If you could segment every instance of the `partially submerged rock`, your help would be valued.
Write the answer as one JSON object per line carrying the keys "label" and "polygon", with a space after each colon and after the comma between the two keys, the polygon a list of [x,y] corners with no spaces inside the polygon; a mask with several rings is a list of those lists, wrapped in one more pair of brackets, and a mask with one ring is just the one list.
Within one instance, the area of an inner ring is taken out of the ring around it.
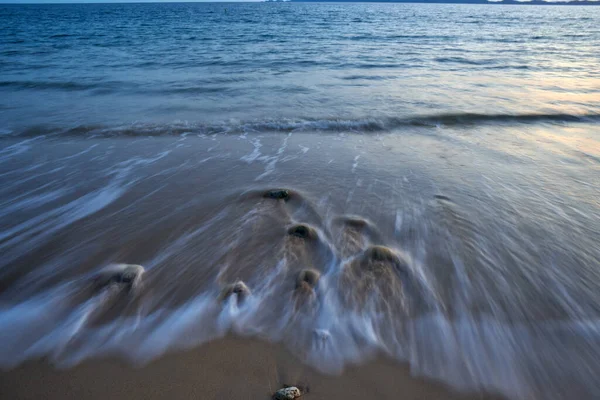
{"label": "partially submerged rock", "polygon": [[364,258],[371,261],[378,262],[388,262],[397,265],[401,264],[401,261],[399,257],[394,251],[387,247],[383,246],[375,245],[377,246],[372,246],[366,249],[364,253]]}
{"label": "partially submerged rock", "polygon": [[266,192],[263,197],[268,198],[287,201],[290,197],[290,191],[286,189],[274,189]]}
{"label": "partially submerged rock", "polygon": [[302,396],[302,393],[300,389],[294,386],[289,386],[278,390],[273,396],[273,400],[293,400]]}
{"label": "partially submerged rock", "polygon": [[387,247],[378,245],[367,248],[364,252],[360,263],[364,271],[368,271],[372,274],[383,277],[393,274],[397,275],[401,280],[405,281],[409,279],[410,271],[409,264],[406,258],[402,255]]}
{"label": "partially submerged rock", "polygon": [[128,289],[132,288],[138,284],[145,269],[141,265],[127,264],[112,264],[105,268],[96,275],[94,281],[97,288],[103,288],[112,285],[118,285]]}
{"label": "partially submerged rock", "polygon": [[288,229],[288,234],[292,236],[304,239],[313,240],[317,239],[318,235],[315,229],[305,224],[298,224],[293,226]]}
{"label": "partially submerged rock", "polygon": [[344,266],[344,278],[349,279],[354,287],[364,287],[368,292],[370,285],[377,283],[376,286],[394,286],[396,281],[404,286],[410,279],[410,271],[409,262],[404,255],[384,246],[369,246],[363,253]]}
{"label": "partially submerged rock", "polygon": [[298,310],[303,307],[310,306],[316,298],[315,287],[320,277],[320,273],[318,271],[311,269],[306,269],[299,272],[297,277],[294,291],[295,307]]}
{"label": "partially submerged rock", "polygon": [[335,218],[332,222],[334,229],[339,229],[335,234],[334,238],[337,242],[341,257],[346,258],[350,257],[360,251],[369,243],[374,243],[381,242],[382,238],[381,234],[375,225],[366,219],[356,216],[349,215]]}
{"label": "partially submerged rock", "polygon": [[247,285],[242,281],[238,281],[228,285],[223,288],[219,297],[221,300],[225,300],[232,295],[236,295],[237,302],[241,303],[247,298],[251,295],[251,292]]}
{"label": "partially submerged rock", "polygon": [[303,269],[298,275],[296,279],[296,289],[300,289],[306,287],[313,290],[317,283],[320,278],[320,272],[316,270],[312,269]]}
{"label": "partially submerged rock", "polygon": [[379,312],[384,310],[409,316],[415,316],[423,306],[423,288],[418,276],[414,275],[410,257],[401,250],[378,245],[369,247],[355,257],[349,259],[344,263],[339,282],[342,300],[347,307],[362,311]]}
{"label": "partially submerged rock", "polygon": [[370,223],[367,220],[357,216],[345,216],[347,217],[342,217],[338,218],[336,222],[339,222],[349,227],[357,230],[361,230],[370,227]]}

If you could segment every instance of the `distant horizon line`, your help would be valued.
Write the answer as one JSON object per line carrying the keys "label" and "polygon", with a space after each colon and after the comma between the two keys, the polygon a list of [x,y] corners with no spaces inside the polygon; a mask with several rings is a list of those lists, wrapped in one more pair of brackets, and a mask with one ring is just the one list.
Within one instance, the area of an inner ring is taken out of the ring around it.
{"label": "distant horizon line", "polygon": [[34,1],[8,2],[0,0],[0,5],[72,5],[95,4],[177,4],[194,3],[217,4],[258,3],[268,2],[273,3],[289,2],[298,3],[390,3],[435,4],[456,4],[489,5],[519,5],[534,6],[538,5],[547,6],[600,6],[600,0],[252,0],[234,1],[230,0],[220,1],[184,0],[169,1],[159,0],[104,1],[97,1],[93,0],[89,1]]}

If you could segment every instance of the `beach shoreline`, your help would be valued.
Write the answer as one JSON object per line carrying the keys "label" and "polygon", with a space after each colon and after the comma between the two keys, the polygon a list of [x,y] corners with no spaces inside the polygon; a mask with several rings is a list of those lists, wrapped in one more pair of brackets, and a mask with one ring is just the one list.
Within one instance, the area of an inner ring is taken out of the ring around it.
{"label": "beach shoreline", "polygon": [[81,364],[67,369],[57,368],[43,360],[31,360],[11,370],[3,370],[0,374],[0,390],[4,399],[45,399],[52,400],[89,399],[148,399],[201,399],[205,400],[234,398],[241,399],[269,399],[274,392],[285,385],[301,385],[309,389],[303,398],[311,400],[342,398],[346,400],[392,399],[415,400],[419,399],[436,400],[471,400],[479,399],[500,400],[501,397],[479,393],[458,393],[439,383],[411,376],[407,366],[383,356],[376,357],[363,364],[350,366],[339,376],[321,374],[303,363],[282,345],[253,339],[228,336],[189,350],[170,353],[145,365],[134,365],[120,357],[110,357],[87,360]]}
{"label": "beach shoreline", "polygon": [[[548,260],[571,268],[578,261],[577,278],[595,283],[594,236],[575,235],[596,211],[592,171],[588,167],[594,147],[584,155],[558,139],[567,134],[585,138],[591,127],[540,124],[530,125],[400,129],[390,133],[312,132],[250,132],[239,135],[191,133],[182,135],[97,137],[18,137],[2,141],[1,173],[12,180],[3,189],[4,254],[0,261],[0,364],[3,368],[0,392],[9,399],[229,398],[265,399],[284,384],[309,385],[312,398],[381,399],[437,399],[488,398],[477,391],[495,391],[511,399],[595,398],[596,337],[588,333],[596,318],[594,297],[581,286],[569,290],[579,314],[547,287],[565,281],[564,268],[548,268]],[[548,173],[556,154],[569,159],[573,168]],[[557,218],[555,202],[571,204],[570,218]],[[528,244],[542,240],[561,252],[547,253]],[[581,182],[560,188],[552,182],[566,182],[575,170]],[[580,371],[580,376],[564,375],[565,364]],[[118,356],[146,367],[133,367]],[[540,203],[538,199],[550,196],[554,202]],[[124,280],[125,267],[135,274]],[[542,149],[537,138],[547,138]],[[521,225],[512,223],[517,212]],[[454,389],[476,394],[455,394]],[[99,276],[108,279],[98,287]],[[246,339],[230,339],[232,333]]]}

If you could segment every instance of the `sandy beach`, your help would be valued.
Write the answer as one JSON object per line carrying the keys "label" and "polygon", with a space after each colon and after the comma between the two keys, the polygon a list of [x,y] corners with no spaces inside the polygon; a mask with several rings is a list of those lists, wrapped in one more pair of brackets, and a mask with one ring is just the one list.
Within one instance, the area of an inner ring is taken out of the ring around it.
{"label": "sandy beach", "polygon": [[422,379],[411,377],[407,367],[387,358],[378,357],[360,366],[351,366],[340,376],[323,375],[304,365],[292,354],[279,345],[269,344],[260,340],[229,337],[202,346],[196,349],[167,355],[144,366],[134,366],[124,360],[112,359],[89,360],[72,369],[57,369],[41,361],[31,361],[11,371],[3,371],[0,375],[0,386],[3,399],[46,399],[50,400],[101,399],[164,399],[195,399],[210,400],[235,399],[268,400],[275,390],[285,384],[306,386],[308,391],[303,398],[310,400],[344,399],[349,400],[391,400],[395,399],[416,400],[472,400],[479,399],[500,400],[502,397],[473,393],[469,394],[457,393],[440,384]]}

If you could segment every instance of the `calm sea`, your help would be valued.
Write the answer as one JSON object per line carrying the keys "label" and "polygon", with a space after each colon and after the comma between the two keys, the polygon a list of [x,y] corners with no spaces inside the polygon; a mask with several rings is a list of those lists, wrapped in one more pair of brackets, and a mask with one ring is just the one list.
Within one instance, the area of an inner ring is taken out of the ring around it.
{"label": "calm sea", "polygon": [[136,123],[160,123],[167,130],[173,123],[205,124],[237,122],[285,122],[345,121],[361,130],[361,120],[376,123],[390,119],[447,114],[594,114],[600,113],[600,7],[542,7],[416,4],[211,4],[0,5],[0,127],[6,134],[34,126],[65,128],[94,125],[112,126]]}

